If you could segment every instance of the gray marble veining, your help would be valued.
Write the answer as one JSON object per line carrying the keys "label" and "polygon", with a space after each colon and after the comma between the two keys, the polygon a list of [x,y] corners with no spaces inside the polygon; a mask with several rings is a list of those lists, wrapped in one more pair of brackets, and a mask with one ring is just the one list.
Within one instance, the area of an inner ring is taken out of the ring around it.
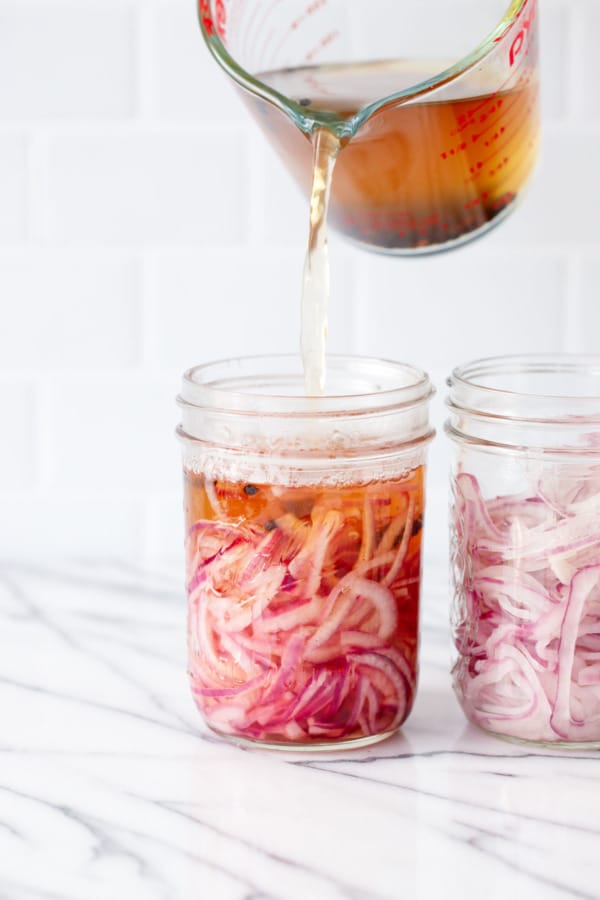
{"label": "gray marble veining", "polygon": [[177,574],[144,572],[125,565],[92,563],[51,567],[4,564],[0,576],[0,900],[172,900],[436,900],[460,898],[555,900],[600,898],[600,757],[592,753],[539,752],[496,740],[467,726],[452,694],[448,674],[450,654],[446,624],[447,592],[444,566],[429,571],[425,589],[421,684],[416,707],[401,735],[369,750],[303,756],[239,750],[203,732],[187,688],[184,652],[185,606]]}

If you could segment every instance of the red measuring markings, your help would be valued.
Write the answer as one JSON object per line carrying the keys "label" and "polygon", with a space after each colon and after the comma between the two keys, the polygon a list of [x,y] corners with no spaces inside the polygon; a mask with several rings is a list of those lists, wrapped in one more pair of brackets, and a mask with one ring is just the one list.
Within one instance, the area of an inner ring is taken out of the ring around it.
{"label": "red measuring markings", "polygon": [[[495,111],[491,108],[485,109],[486,105],[495,102],[504,95],[512,92],[515,88],[524,87],[522,74],[518,77],[521,72],[526,59],[529,55],[536,32],[534,25],[537,12],[537,0],[528,0],[512,27],[520,25],[519,31],[513,40],[509,54],[510,69],[509,74],[504,83],[497,87],[493,94],[483,97],[478,104],[457,118],[457,128],[451,132],[451,136],[458,134],[475,123],[475,118],[479,113],[482,117],[481,123],[485,123],[485,118]],[[530,74],[527,83],[532,78]]]}
{"label": "red measuring markings", "polygon": [[225,38],[227,14],[223,0],[215,0],[215,5],[216,23],[217,31],[222,40]]}
{"label": "red measuring markings", "polygon": [[526,46],[529,42],[531,35],[531,31],[537,12],[537,0],[531,0],[531,2],[526,3],[521,14],[523,20],[519,31],[514,39],[510,49],[509,58],[510,66],[513,67]]}
{"label": "red measuring markings", "polygon": [[214,33],[214,28],[210,6],[210,0],[199,0],[199,13],[202,24],[207,34],[211,37]]}
{"label": "red measuring markings", "polygon": [[213,36],[216,32],[222,40],[225,39],[227,15],[223,0],[215,0],[215,16],[213,20],[210,0],[198,0],[199,15],[203,26],[206,32],[209,36]]}
{"label": "red measuring markings", "polygon": [[315,14],[318,10],[327,5],[328,0],[315,0],[305,8],[304,12],[291,22],[291,29],[295,30],[299,28],[305,19]]}
{"label": "red measuring markings", "polygon": [[307,53],[305,57],[306,62],[311,62],[318,57],[321,51],[331,44],[340,37],[340,31],[336,29],[330,32],[320,40],[316,48],[314,48]]}
{"label": "red measuring markings", "polygon": [[[533,89],[517,93],[512,103],[508,106],[497,134],[490,140],[485,142],[485,146],[488,147],[503,138],[499,146],[495,146],[491,154],[478,163],[476,168],[480,169],[496,158],[504,151],[505,147],[513,143],[516,137],[519,138],[532,127],[536,127],[536,114],[538,95],[537,89]],[[508,112],[515,112],[509,117]]]}

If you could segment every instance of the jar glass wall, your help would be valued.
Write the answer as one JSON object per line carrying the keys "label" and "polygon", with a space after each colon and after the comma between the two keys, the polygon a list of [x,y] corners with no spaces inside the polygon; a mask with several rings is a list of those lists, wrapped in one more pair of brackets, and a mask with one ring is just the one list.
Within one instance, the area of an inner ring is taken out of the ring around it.
{"label": "jar glass wall", "polygon": [[300,361],[292,357],[266,357],[218,363],[194,369],[185,374],[181,396],[187,555],[189,673],[194,700],[211,729],[238,742],[308,749],[343,743],[366,744],[392,734],[409,715],[416,687],[425,458],[431,434],[428,408],[432,389],[427,375],[410,367],[376,360],[333,357],[328,362],[328,397],[306,398]]}
{"label": "jar glass wall", "polygon": [[453,625],[456,659],[453,671],[455,691],[470,722],[503,737],[544,744],[600,747],[600,357],[535,356],[485,360],[457,369],[449,380],[449,418],[446,431],[454,443],[452,476],[451,549],[454,588]]}

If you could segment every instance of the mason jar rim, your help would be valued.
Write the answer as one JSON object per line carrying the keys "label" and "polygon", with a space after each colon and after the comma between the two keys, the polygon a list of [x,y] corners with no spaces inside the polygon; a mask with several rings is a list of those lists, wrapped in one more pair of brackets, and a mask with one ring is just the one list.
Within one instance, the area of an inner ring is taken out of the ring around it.
{"label": "mason jar rim", "polygon": [[268,354],[224,359],[189,368],[184,374],[181,392],[177,399],[180,406],[216,410],[242,416],[260,416],[310,419],[337,416],[360,416],[395,410],[408,410],[429,401],[436,392],[429,378],[423,370],[408,364],[370,357],[346,355],[332,355],[327,358],[328,381],[334,385],[324,396],[310,397],[305,395],[301,358],[295,354]]}
{"label": "mason jar rim", "polygon": [[[446,383],[452,393],[445,403],[452,410],[476,417],[508,421],[579,426],[586,423],[600,423],[600,355],[586,354],[523,354],[480,359],[454,369]],[[560,378],[564,386],[562,390],[556,389]]]}
{"label": "mason jar rim", "polygon": [[307,397],[304,391],[304,374],[300,355],[284,354],[221,360],[186,371],[179,401],[182,419],[176,432],[183,446],[186,467],[192,471],[214,473],[214,477],[265,483],[338,484],[342,482],[365,483],[375,478],[401,477],[406,471],[424,463],[424,451],[436,433],[430,423],[429,401],[435,392],[427,375],[413,366],[369,357],[329,356],[327,362],[327,397]]}

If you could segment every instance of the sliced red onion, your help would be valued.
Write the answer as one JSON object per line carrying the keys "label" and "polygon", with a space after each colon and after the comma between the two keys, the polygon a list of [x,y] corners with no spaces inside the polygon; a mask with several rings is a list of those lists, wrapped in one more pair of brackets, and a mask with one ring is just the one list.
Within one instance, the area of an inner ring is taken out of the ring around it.
{"label": "sliced red onion", "polygon": [[522,495],[485,500],[474,477],[462,474],[457,477],[455,504],[457,595],[460,599],[455,635],[459,656],[454,672],[456,689],[467,716],[483,728],[516,738],[545,742],[579,742],[600,741],[600,667],[591,654],[600,653],[600,620],[600,482],[596,478],[593,493],[589,479],[579,489],[570,481],[562,491],[557,484],[539,483],[535,498]]}
{"label": "sliced red onion", "polygon": [[[409,714],[415,688],[414,659],[409,660],[398,645],[399,603],[406,611],[418,596],[418,558],[409,554],[417,497],[407,488],[405,510],[391,519],[391,501],[378,497],[342,512],[314,505],[309,526],[285,512],[271,529],[200,522],[191,527],[188,538],[189,642],[193,695],[213,729],[257,741],[297,742],[325,741],[368,736],[395,730]],[[362,515],[363,534],[357,541],[355,525],[348,525],[346,514],[353,523]],[[341,560],[351,571],[337,575]],[[414,610],[415,644],[417,614]]]}

